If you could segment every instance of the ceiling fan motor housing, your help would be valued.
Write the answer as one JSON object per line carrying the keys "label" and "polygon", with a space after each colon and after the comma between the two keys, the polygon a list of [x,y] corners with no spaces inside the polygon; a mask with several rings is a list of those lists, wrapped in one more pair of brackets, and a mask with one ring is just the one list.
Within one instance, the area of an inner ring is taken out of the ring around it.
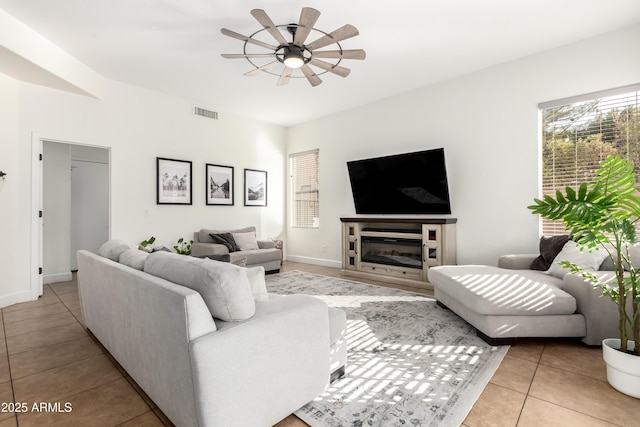
{"label": "ceiling fan motor housing", "polygon": [[281,46],[282,54],[276,54],[276,58],[280,61],[286,65],[291,68],[299,68],[310,60],[310,56],[305,56],[305,52],[309,52],[303,47],[297,46],[292,43],[289,43],[289,46]]}

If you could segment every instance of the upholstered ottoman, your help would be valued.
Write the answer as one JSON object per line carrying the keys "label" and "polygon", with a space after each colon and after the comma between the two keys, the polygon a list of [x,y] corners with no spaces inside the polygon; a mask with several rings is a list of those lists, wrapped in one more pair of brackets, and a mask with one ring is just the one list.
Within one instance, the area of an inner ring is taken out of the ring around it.
{"label": "upholstered ottoman", "polygon": [[428,279],[433,285],[438,304],[451,310],[470,324],[475,327],[478,335],[492,345],[508,344],[518,337],[583,337],[586,333],[585,319],[582,314],[576,313],[576,301],[574,297],[561,289],[564,280],[533,270],[513,270],[491,266],[473,265],[448,265],[433,267],[428,270]]}

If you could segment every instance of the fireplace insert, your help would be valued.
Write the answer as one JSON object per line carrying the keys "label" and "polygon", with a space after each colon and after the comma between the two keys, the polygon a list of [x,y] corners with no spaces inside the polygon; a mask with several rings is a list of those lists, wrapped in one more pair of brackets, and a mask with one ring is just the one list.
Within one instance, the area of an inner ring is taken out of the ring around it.
{"label": "fireplace insert", "polygon": [[422,242],[418,239],[396,238],[366,236],[362,236],[361,241],[361,261],[366,262],[420,269],[422,268]]}

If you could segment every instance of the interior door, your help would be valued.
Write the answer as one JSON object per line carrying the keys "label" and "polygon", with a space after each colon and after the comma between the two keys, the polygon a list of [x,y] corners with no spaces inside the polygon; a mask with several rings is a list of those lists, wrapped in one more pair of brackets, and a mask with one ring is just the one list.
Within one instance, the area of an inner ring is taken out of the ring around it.
{"label": "interior door", "polygon": [[97,253],[101,245],[109,239],[109,165],[102,162],[71,160],[71,237],[70,241],[71,257],[71,271],[77,271],[76,250],[85,249]]}

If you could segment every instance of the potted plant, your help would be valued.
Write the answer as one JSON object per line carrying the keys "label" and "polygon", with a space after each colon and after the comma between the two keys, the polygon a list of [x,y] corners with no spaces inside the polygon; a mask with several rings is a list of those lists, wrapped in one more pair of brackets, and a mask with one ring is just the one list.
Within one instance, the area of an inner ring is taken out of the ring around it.
{"label": "potted plant", "polygon": [[192,245],[194,241],[192,239],[188,242],[182,238],[179,238],[177,244],[173,246],[173,247],[177,254],[190,255],[191,253],[191,245]]}
{"label": "potted plant", "polygon": [[[603,356],[607,365],[607,377],[610,384],[623,393],[640,398],[640,266],[633,266],[629,247],[638,243],[636,224],[640,217],[640,188],[636,187],[636,175],[631,161],[610,155],[600,165],[592,182],[581,184],[577,190],[567,187],[565,192],[557,191],[554,197],[545,194],[542,200],[536,199],[529,209],[547,219],[563,221],[568,231],[581,250],[606,250],[614,266],[615,280],[607,280],[568,261],[558,262],[572,273],[576,273],[595,286],[601,288],[604,294],[617,304],[619,318],[618,329],[620,338],[604,339],[603,344]],[[621,358],[622,367],[612,367],[610,362],[614,363]]]}

